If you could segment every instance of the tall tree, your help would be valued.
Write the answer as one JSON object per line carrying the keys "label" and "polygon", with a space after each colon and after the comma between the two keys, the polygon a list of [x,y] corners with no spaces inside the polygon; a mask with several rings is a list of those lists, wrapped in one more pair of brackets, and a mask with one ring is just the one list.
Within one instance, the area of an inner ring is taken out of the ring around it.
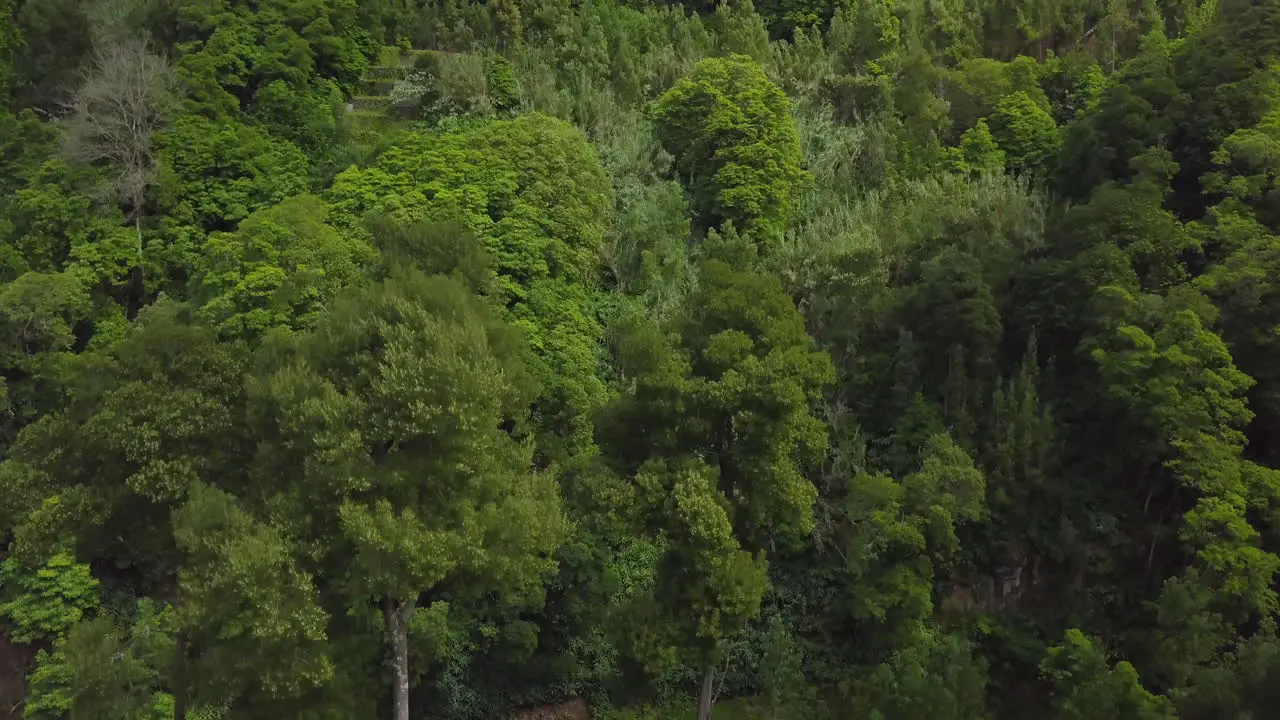
{"label": "tall tree", "polygon": [[725,240],[712,233],[710,258],[701,264],[699,287],[690,299],[687,314],[665,331],[642,322],[624,336],[621,366],[632,389],[613,410],[601,433],[617,470],[634,477],[647,503],[649,524],[670,543],[661,568],[657,600],[664,617],[672,621],[663,641],[686,651],[704,673],[698,716],[703,720],[711,713],[711,677],[720,644],[756,613],[765,588],[763,551],[784,549],[805,537],[812,527],[816,491],[802,470],[826,449],[826,432],[811,410],[833,374],[829,357],[815,350],[799,314],[776,280],[749,267],[756,247],[732,234]]}
{"label": "tall tree", "polygon": [[522,594],[538,588],[555,566],[551,558],[565,532],[554,477],[531,470],[531,443],[509,431],[523,431],[533,390],[523,367],[519,338],[494,317],[483,302],[454,280],[411,272],[351,294],[336,303],[314,331],[293,339],[279,366],[249,383],[262,442],[254,472],[266,503],[279,509],[289,532],[353,602],[377,599],[392,660],[394,719],[408,720],[410,679],[409,630],[417,608],[439,599]]}

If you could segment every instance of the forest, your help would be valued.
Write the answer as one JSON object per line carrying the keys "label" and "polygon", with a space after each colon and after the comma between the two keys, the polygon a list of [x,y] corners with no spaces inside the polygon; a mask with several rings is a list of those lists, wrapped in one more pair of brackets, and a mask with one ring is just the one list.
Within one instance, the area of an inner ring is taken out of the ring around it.
{"label": "forest", "polygon": [[1262,720],[1280,701],[1280,0],[675,0],[0,0],[0,717],[46,720]]}

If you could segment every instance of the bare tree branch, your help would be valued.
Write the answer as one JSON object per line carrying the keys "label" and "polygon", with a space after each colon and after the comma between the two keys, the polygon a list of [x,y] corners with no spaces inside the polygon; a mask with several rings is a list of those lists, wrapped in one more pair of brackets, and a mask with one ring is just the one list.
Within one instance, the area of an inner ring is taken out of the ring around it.
{"label": "bare tree branch", "polygon": [[64,120],[67,153],[73,161],[108,165],[117,171],[110,185],[112,191],[127,208],[139,232],[139,254],[141,250],[140,216],[155,173],[154,137],[164,126],[175,99],[176,81],[171,68],[163,58],[151,52],[144,40],[133,38],[104,40],[96,47],[78,88],[67,104],[68,114]]}

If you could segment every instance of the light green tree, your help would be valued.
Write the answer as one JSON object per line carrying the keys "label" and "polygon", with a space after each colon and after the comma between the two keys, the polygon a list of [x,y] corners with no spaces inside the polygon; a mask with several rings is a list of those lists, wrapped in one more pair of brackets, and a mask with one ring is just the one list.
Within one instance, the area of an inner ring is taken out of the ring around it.
{"label": "light green tree", "polygon": [[1019,91],[1002,98],[988,119],[992,133],[1001,149],[1005,152],[1010,169],[1016,172],[1027,173],[1039,178],[1045,178],[1053,171],[1062,142],[1060,131],[1046,108],[1037,103],[1025,92]]}
{"label": "light green tree", "polygon": [[1067,631],[1062,643],[1049,649],[1040,666],[1042,675],[1053,683],[1056,716],[1065,720],[1173,720],[1177,717],[1173,704],[1168,698],[1154,695],[1143,687],[1136,671],[1130,663],[1121,661],[1112,666],[1103,651],[1079,630],[1072,628]]}
{"label": "light green tree", "polygon": [[193,271],[193,293],[202,306],[198,314],[229,339],[255,340],[274,326],[301,330],[315,323],[325,307],[339,292],[362,278],[364,269],[375,260],[376,251],[358,235],[344,234],[327,224],[328,208],[316,196],[302,195],[257,212],[244,220],[234,233],[215,233],[206,240]]}
{"label": "light green tree", "polygon": [[783,230],[800,190],[811,178],[801,167],[798,137],[786,94],[769,80],[762,67],[746,56],[734,55],[727,58],[712,58],[699,62],[692,72],[659,99],[653,111],[658,136],[664,148],[675,157],[675,173],[687,189],[697,222],[703,228],[720,228],[731,221],[741,231],[757,234],[764,243]]}

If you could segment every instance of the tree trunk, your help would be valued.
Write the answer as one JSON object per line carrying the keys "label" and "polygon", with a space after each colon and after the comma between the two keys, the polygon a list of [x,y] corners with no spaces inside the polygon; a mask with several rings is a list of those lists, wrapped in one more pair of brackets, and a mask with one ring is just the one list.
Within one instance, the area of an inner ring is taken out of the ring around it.
{"label": "tree trunk", "polygon": [[709,664],[705,670],[701,689],[700,693],[697,714],[697,720],[710,720],[713,703],[714,671],[714,664]]}
{"label": "tree trunk", "polygon": [[409,621],[414,611],[415,601],[399,602],[387,598],[384,602],[384,617],[392,650],[393,678],[393,720],[409,720],[409,693],[408,642],[407,633]]}

